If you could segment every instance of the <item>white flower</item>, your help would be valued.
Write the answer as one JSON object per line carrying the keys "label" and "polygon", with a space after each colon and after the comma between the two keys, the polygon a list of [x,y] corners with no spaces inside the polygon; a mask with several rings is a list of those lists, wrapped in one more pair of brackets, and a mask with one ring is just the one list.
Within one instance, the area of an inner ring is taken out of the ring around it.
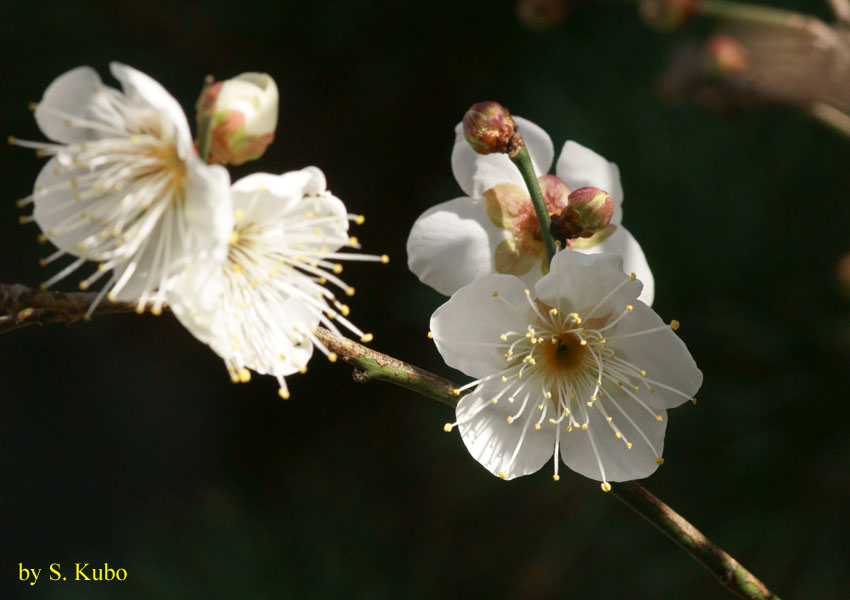
{"label": "white flower", "polygon": [[448,432],[456,425],[471,455],[492,473],[508,479],[538,471],[554,454],[554,478],[558,480],[558,454],[569,468],[583,475],[603,482],[603,489],[610,489],[608,482],[648,477],[661,463],[667,410],[691,399],[701,385],[702,375],[682,341],[673,332],[679,323],[664,324],[655,312],[638,299],[642,283],[623,273],[619,255],[587,255],[562,250],[552,259],[551,272],[538,281],[532,294],[516,276],[489,274],[460,289],[431,316],[432,335],[447,364],[479,379],[459,389],[476,388],[459,400],[456,411],[457,422],[446,426]]}
{"label": "white flower", "polygon": [[[529,287],[542,276],[547,263],[545,250],[533,208],[519,171],[505,154],[478,155],[467,143],[459,123],[452,155],[452,166],[455,177],[466,196],[439,204],[424,212],[413,225],[407,244],[408,266],[422,282],[447,296],[486,273],[504,273],[519,276]],[[614,253],[623,256],[625,270],[636,273],[645,284],[641,300],[651,305],[654,293],[653,278],[641,248],[631,234],[621,225],[623,193],[617,166],[590,150],[572,141],[567,141],[556,164],[556,177],[548,174],[541,177],[541,187],[550,213],[560,213],[570,192],[582,187],[597,187],[609,193],[615,205],[608,229],[590,238],[571,240],[570,248],[588,253]],[[520,117],[514,117],[533,162],[536,173],[544,174],[549,171],[554,155],[552,140],[540,127]]]}
{"label": "white flower", "polygon": [[202,114],[209,114],[211,121],[210,163],[239,165],[247,161],[259,158],[273,140],[277,123],[279,98],[278,89],[273,79],[265,73],[244,73],[236,77],[205,87],[197,105]]}
{"label": "white flower", "polygon": [[58,77],[48,88],[35,109],[35,118],[43,133],[56,143],[13,141],[52,157],[37,177],[33,195],[19,202],[23,205],[34,202],[33,220],[41,227],[45,238],[59,248],[43,265],[68,254],[78,258],[43,284],[45,288],[69,275],[87,260],[99,261],[97,271],[79,284],[84,289],[108,272],[112,274],[95,303],[107,293],[111,299],[137,300],[140,308],[153,298],[155,313],[161,309],[168,279],[188,264],[205,256],[223,255],[232,224],[228,173],[223,168],[206,165],[196,156],[186,117],[177,102],[153,79],[125,65],[111,63],[111,72],[122,84],[123,92],[104,86],[95,70],[80,66]]}
{"label": "white flower", "polygon": [[319,323],[336,332],[336,321],[368,342],[372,338],[347,320],[349,310],[324,284],[329,282],[353,296],[354,291],[337,276],[343,270],[339,260],[389,260],[381,257],[337,253],[342,246],[359,247],[356,238],[347,236],[348,221],[362,222],[362,217],[348,214],[342,202],[326,190],[325,177],[318,168],[309,168],[280,175],[257,173],[235,182],[232,188],[234,222],[228,254],[224,260],[210,259],[196,263],[186,270],[168,294],[168,302],[176,316],[197,338],[206,343],[223,358],[233,381],[249,381],[251,370],[277,377],[283,398],[290,396],[283,377],[304,369],[316,345],[332,360],[337,359],[315,337],[314,332]]}

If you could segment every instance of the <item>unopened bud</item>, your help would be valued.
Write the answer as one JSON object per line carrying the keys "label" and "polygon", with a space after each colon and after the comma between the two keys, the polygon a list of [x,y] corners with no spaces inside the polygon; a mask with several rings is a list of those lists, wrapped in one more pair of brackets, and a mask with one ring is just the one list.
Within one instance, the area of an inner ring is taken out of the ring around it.
{"label": "unopened bud", "polygon": [[588,238],[605,229],[608,225],[612,217],[614,204],[612,199],[608,193],[598,188],[586,187],[574,191],[569,194],[567,205],[563,210],[561,214],[552,218],[551,231],[556,238],[563,241],[578,238]]}
{"label": "unopened bud", "polygon": [[574,0],[519,0],[517,4],[517,15],[520,22],[532,29],[541,31],[553,28],[561,24],[565,17]]}
{"label": "unopened bud", "polygon": [[707,68],[711,74],[722,77],[727,77],[745,74],[750,69],[750,61],[748,52],[740,42],[731,36],[723,34],[716,34],[707,40],[704,47],[705,56]]}
{"label": "unopened bud", "polygon": [[261,73],[244,73],[236,77],[222,82],[209,83],[202,92],[197,103],[198,116],[211,119],[210,163],[239,165],[247,161],[259,158],[273,140],[277,122],[279,96],[276,84],[269,75]]}
{"label": "unopened bud", "polygon": [[642,20],[649,26],[659,31],[667,32],[676,30],[697,13],[699,0],[639,0],[638,9]]}
{"label": "unopened bud", "polygon": [[508,110],[497,102],[489,101],[474,104],[463,117],[462,122],[465,138],[474,151],[480,154],[501,153],[506,153],[511,150],[517,128],[515,123]]}

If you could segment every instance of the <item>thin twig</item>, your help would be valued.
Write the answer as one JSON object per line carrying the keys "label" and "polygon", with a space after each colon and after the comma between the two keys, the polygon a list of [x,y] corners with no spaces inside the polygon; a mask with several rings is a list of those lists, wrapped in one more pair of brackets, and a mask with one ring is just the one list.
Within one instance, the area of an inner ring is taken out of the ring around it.
{"label": "thin twig", "polygon": [[[685,519],[639,484],[633,481],[613,485],[611,493],[620,501],[647,520],[669,537],[715,576],[726,589],[737,596],[751,600],[780,600],[762,582],[727,553],[717,546]],[[359,382],[378,380],[401,386],[454,407],[457,403],[456,384],[444,378],[371,349],[320,327],[316,334],[319,340],[340,358],[354,368],[354,379]],[[30,324],[68,323],[83,319],[95,297],[93,293],[78,292],[70,293],[39,291],[20,284],[0,284],[0,305],[9,315],[0,317],[0,333]],[[134,311],[137,305],[129,303],[102,302],[93,310],[92,315]]]}

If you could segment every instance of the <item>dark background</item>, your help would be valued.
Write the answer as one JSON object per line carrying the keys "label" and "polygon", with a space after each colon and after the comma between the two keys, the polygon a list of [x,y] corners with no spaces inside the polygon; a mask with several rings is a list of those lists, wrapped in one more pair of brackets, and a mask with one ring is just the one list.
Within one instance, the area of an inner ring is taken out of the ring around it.
{"label": "dark background", "polygon": [[[346,264],[345,279],[359,290],[350,303],[354,322],[376,335],[372,347],[452,377],[426,335],[430,313],[444,300],[406,271],[405,240],[415,218],[431,205],[461,195],[449,168],[454,126],[472,102],[495,99],[547,129],[558,149],[573,138],[620,164],[625,192],[625,223],[640,241],[656,276],[656,311],[683,323],[680,333],[706,375],[698,405],[673,410],[665,446],[666,465],[644,483],[787,598],[848,598],[850,447],[847,361],[850,356],[850,305],[836,282],[836,261],[850,246],[850,142],[790,109],[774,107],[727,116],[659,100],[652,85],[675,44],[708,33],[711,23],[696,23],[671,36],[658,35],[639,23],[633,5],[590,4],[551,31],[534,33],[517,22],[513,2],[260,2],[231,3],[4,3],[0,11],[1,128],[24,139],[42,139],[26,107],[57,75],[81,63],[95,66],[109,83],[108,61],[123,61],[157,78],[189,111],[206,74],[223,78],[253,70],[271,73],[281,90],[277,141],[260,161],[233,171],[234,179],[254,170],[280,172],[314,164],[323,168],[332,191],[368,220],[356,233],[368,252],[390,254],[390,265]],[[452,410],[391,385],[353,383],[348,367],[315,357],[306,375],[289,377],[292,400],[280,401],[273,379],[258,376],[246,385],[231,385],[222,362],[169,316],[114,315],[84,323],[25,328],[0,338],[3,378],[0,419],[0,589],[20,598],[640,598],[729,598],[706,571],[593,482],[565,470],[559,484],[545,471],[505,484],[470,458],[457,434],[441,432]],[[36,285],[45,278],[36,261],[51,250],[37,244],[35,226],[18,226],[15,199],[27,195],[42,163],[25,150],[6,147],[0,171],[0,280]],[[130,572],[125,583],[45,582],[51,562],[104,564]],[[18,563],[45,569],[35,589],[18,582]],[[824,3],[799,1],[784,5],[827,17]],[[57,288],[74,290],[73,277]]]}

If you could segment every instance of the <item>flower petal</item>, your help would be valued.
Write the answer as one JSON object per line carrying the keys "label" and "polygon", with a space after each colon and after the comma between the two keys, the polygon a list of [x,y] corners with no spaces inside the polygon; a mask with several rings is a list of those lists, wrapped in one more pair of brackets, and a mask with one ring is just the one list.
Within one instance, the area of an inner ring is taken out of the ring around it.
{"label": "flower petal", "polygon": [[[633,363],[639,368],[646,371],[649,384],[656,390],[649,394],[641,394],[641,398],[650,406],[661,409],[675,408],[694,396],[702,384],[703,376],[683,341],[678,336],[654,311],[641,302],[636,302],[633,307],[633,311],[606,334],[609,344],[619,358]],[[652,329],[659,329],[650,333],[639,335],[633,334]],[[664,386],[675,388],[679,393],[668,390]]]}
{"label": "flower petal", "polygon": [[103,85],[99,75],[91,67],[83,66],[71,70],[61,75],[52,82],[45,91],[44,96],[35,109],[34,117],[44,135],[54,141],[68,144],[77,143],[93,137],[92,131],[67,124],[69,116],[82,117],[87,116],[90,111],[93,97]]}
{"label": "flower petal", "polygon": [[504,345],[500,339],[501,335],[511,330],[525,331],[530,307],[523,291],[523,286],[517,278],[507,275],[490,274],[479,278],[458,290],[449,300],[435,311],[431,318],[430,325],[438,350],[448,365],[474,377],[483,377],[504,368]]}
{"label": "flower petal", "polygon": [[186,117],[178,102],[167,92],[163,86],[149,76],[126,65],[116,62],[112,62],[109,67],[113,75],[122,85],[124,92],[132,102],[150,106],[156,113],[163,131],[163,136],[167,139],[172,138],[176,141],[179,157],[186,159],[194,152],[192,138]]}
{"label": "flower petal", "polygon": [[[563,461],[569,468],[586,477],[600,481],[625,481],[647,477],[658,468],[657,458],[662,455],[667,419],[666,411],[660,411],[661,420],[620,391],[615,388],[609,395],[599,400],[607,413],[613,419],[612,423],[621,431],[623,438],[617,439],[614,430],[601,413],[598,406],[588,409],[591,413],[590,424],[586,430],[575,427],[570,431],[562,430],[560,438],[560,450]],[[632,448],[628,450],[624,438],[632,444]]]}
{"label": "flower petal", "polygon": [[556,307],[563,311],[578,312],[582,319],[620,314],[628,304],[634,303],[641,289],[641,284],[638,280],[628,281],[629,277],[622,271],[622,258],[615,254],[585,254],[571,250],[565,250],[558,253],[553,259],[550,272],[538,282],[535,289],[537,297],[548,305]]}
{"label": "flower petal", "polygon": [[556,165],[556,175],[564,181],[573,190],[585,187],[595,187],[607,191],[614,203],[614,208],[611,223],[618,225],[622,219],[622,213],[623,191],[618,167],[595,152],[573,141],[567,141],[564,145]]}
{"label": "flower petal", "polygon": [[[506,155],[498,153],[483,155],[476,153],[469,145],[464,136],[462,122],[455,127],[456,136],[452,154],[452,167],[455,177],[464,193],[473,198],[480,198],[484,191],[500,183],[510,182],[525,188],[523,180],[518,170]],[[530,121],[515,116],[514,120],[519,128],[535,169],[538,176],[548,173],[554,156],[554,148],[551,140],[544,130]]]}
{"label": "flower petal", "polygon": [[495,247],[508,236],[505,231],[494,226],[488,217],[482,199],[459,198],[435,206],[423,213],[414,224],[407,242],[408,267],[422,282],[443,294],[449,295],[481,276],[495,271],[494,260]]}
{"label": "flower petal", "polygon": [[508,480],[538,471],[553,455],[554,441],[554,430],[550,428],[535,430],[534,423],[539,415],[528,407],[519,418],[508,424],[507,418],[518,411],[518,407],[503,400],[495,405],[490,400],[501,392],[501,385],[489,382],[481,385],[474,391],[460,399],[456,411],[459,431],[466,446],[473,458],[494,474]]}
{"label": "flower petal", "polygon": [[628,274],[634,273],[644,286],[638,299],[651,306],[654,299],[654,278],[641,247],[629,231],[619,224],[615,232],[597,245],[582,251],[588,254],[610,253],[617,254],[623,257],[623,271]]}

